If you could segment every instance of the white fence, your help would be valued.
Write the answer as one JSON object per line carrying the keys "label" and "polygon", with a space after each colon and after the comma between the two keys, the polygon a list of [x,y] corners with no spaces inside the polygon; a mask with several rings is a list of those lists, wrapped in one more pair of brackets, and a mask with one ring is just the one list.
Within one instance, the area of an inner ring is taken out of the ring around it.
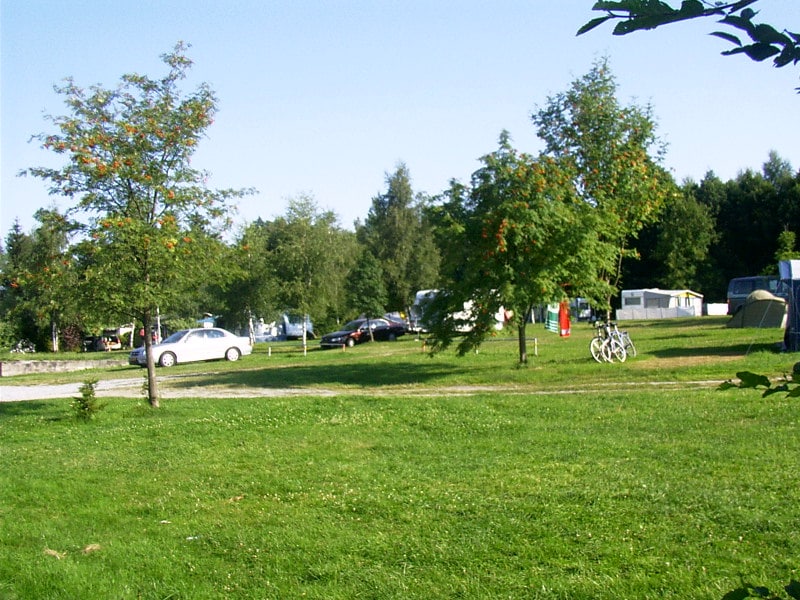
{"label": "white fence", "polygon": [[646,320],[701,316],[697,312],[695,307],[690,306],[688,307],[652,308],[620,309],[616,310],[616,318],[618,321],[627,320]]}

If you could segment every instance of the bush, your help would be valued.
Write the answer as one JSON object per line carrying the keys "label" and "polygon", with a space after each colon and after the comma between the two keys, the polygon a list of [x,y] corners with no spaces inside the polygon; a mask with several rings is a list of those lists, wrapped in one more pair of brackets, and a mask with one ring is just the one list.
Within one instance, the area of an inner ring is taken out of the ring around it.
{"label": "bush", "polygon": [[81,396],[73,398],[71,405],[76,417],[80,420],[84,421],[88,421],[94,418],[97,413],[105,407],[105,403],[100,402],[96,395],[96,386],[99,380],[95,378],[91,378],[84,381],[79,389]]}

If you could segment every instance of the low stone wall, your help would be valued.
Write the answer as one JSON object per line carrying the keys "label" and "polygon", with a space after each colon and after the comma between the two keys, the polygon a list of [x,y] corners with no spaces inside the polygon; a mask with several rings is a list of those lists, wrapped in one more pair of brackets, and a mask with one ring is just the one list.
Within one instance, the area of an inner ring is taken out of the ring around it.
{"label": "low stone wall", "polygon": [[0,377],[6,377],[20,375],[39,373],[47,373],[66,372],[90,369],[123,366],[128,364],[127,360],[117,360],[107,359],[105,360],[77,360],[69,361],[49,360],[27,360],[0,362]]}

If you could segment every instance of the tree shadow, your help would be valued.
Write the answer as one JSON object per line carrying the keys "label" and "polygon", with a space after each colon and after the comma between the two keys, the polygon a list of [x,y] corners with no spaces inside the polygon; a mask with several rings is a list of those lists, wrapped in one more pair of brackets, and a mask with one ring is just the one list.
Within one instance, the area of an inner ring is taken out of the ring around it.
{"label": "tree shadow", "polygon": [[365,388],[378,388],[386,386],[397,386],[427,383],[443,377],[452,378],[461,372],[466,373],[469,369],[431,363],[426,365],[409,362],[399,362],[389,367],[374,364],[320,365],[303,365],[272,367],[251,370],[223,372],[194,377],[185,382],[175,381],[171,382],[171,386],[177,388],[189,388],[207,385],[282,389],[296,387],[307,387],[332,384]]}
{"label": "tree shadow", "polygon": [[771,352],[775,353],[780,352],[780,342],[776,343],[745,343],[715,347],[713,346],[704,346],[688,348],[686,347],[676,347],[652,351],[649,354],[658,358],[672,358],[689,357],[712,356],[724,357],[737,356],[744,356],[756,352]]}
{"label": "tree shadow", "polygon": [[[52,400],[43,401],[31,400],[23,400],[25,401],[0,402],[0,418],[24,416],[32,414],[36,414],[41,418],[51,421],[59,421],[69,417],[68,413],[61,413]],[[48,417],[47,413],[50,413]]]}

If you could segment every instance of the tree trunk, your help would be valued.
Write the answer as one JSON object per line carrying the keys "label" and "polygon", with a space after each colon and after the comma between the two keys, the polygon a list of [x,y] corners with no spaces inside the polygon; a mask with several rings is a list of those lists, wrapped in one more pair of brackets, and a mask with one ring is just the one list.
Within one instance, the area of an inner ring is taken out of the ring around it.
{"label": "tree trunk", "polygon": [[156,368],[152,348],[152,338],[151,334],[152,324],[152,315],[148,310],[144,315],[143,321],[144,337],[144,343],[146,356],[147,372],[148,398],[148,402],[152,408],[159,408],[160,404],[159,401],[158,388],[156,376]]}
{"label": "tree trunk", "polygon": [[51,332],[52,350],[54,353],[59,352],[59,343],[58,324],[54,315],[51,319]]}
{"label": "tree trunk", "polygon": [[518,334],[519,356],[519,363],[526,366],[528,362],[527,353],[526,326],[526,316],[523,314],[518,325]]}

